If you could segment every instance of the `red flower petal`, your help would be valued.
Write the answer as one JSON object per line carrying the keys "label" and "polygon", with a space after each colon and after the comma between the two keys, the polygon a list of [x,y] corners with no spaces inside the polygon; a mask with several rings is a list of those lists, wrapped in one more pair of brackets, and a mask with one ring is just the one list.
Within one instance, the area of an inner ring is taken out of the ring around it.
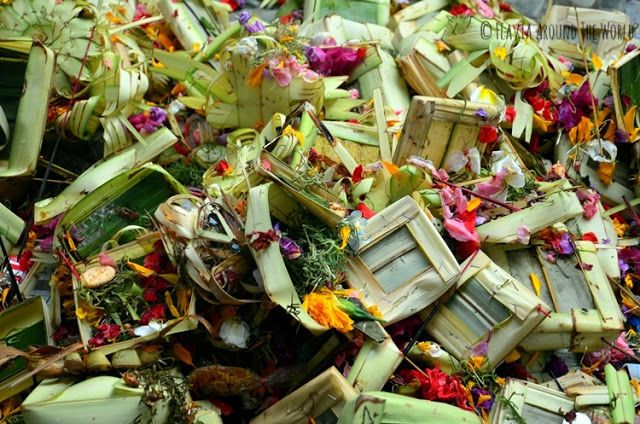
{"label": "red flower petal", "polygon": [[486,125],[481,127],[479,132],[478,139],[481,143],[486,143],[484,144],[492,143],[496,141],[498,137],[498,129],[495,127],[490,125]]}
{"label": "red flower petal", "polygon": [[365,204],[361,202],[356,206],[356,210],[360,211],[362,213],[362,217],[366,219],[370,219],[377,213],[372,210]]}

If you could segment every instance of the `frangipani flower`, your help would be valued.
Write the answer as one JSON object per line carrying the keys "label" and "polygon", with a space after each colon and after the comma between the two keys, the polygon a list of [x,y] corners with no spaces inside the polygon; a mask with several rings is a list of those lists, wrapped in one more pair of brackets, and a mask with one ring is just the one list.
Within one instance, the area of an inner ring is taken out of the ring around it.
{"label": "frangipani flower", "polygon": [[497,95],[494,91],[490,89],[485,87],[484,85],[480,85],[472,92],[470,97],[470,101],[478,103],[484,103],[493,105],[501,109],[505,108],[505,103],[503,99]]}
{"label": "frangipani flower", "polygon": [[504,180],[509,186],[516,188],[522,188],[525,183],[524,173],[513,157],[505,152],[500,150],[492,152],[492,160],[491,169],[493,173],[497,174],[504,169],[506,169],[506,174]]}
{"label": "frangipani flower", "polygon": [[465,168],[469,170],[474,176],[480,174],[481,162],[480,154],[477,148],[475,147],[468,149],[464,152],[460,151],[452,153],[445,162],[444,166],[445,170],[451,173],[456,173]]}

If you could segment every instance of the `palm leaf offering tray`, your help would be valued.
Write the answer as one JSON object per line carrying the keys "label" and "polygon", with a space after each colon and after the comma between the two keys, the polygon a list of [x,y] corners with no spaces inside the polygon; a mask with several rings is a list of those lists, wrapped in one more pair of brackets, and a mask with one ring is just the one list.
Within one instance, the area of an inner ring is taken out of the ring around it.
{"label": "palm leaf offering tray", "polygon": [[0,423],[163,423],[472,424],[635,424],[640,408],[640,116],[640,40],[635,40],[635,16],[597,6],[623,7],[621,2],[580,1],[594,9],[550,3],[542,18],[543,3],[512,0],[263,0],[259,3],[234,0],[1,0],[0,13]]}

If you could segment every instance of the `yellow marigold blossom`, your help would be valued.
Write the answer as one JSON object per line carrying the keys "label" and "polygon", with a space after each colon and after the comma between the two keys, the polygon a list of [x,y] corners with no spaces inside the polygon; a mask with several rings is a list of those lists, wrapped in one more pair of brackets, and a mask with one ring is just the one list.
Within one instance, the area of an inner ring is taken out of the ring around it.
{"label": "yellow marigold blossom", "polygon": [[496,377],[494,381],[500,386],[504,386],[505,382],[506,384],[506,379],[502,377]]}
{"label": "yellow marigold blossom", "polygon": [[302,145],[304,141],[304,137],[302,133],[300,131],[296,130],[290,125],[288,125],[283,131],[283,135],[290,135],[295,137],[300,145]]}
{"label": "yellow marigold blossom", "polygon": [[620,221],[616,218],[614,218],[612,222],[613,225],[616,233],[618,237],[623,237],[628,230],[629,229],[629,225],[625,223]]}
{"label": "yellow marigold blossom", "polygon": [[367,311],[372,315],[378,318],[382,318],[382,314],[380,311],[378,306],[377,305],[374,305],[367,307]]}
{"label": "yellow marigold blossom", "polygon": [[200,43],[195,42],[192,46],[192,51],[193,53],[197,53],[200,52],[201,48],[202,48],[200,44]]}
{"label": "yellow marigold blossom", "polygon": [[472,367],[476,369],[480,369],[484,363],[487,357],[483,356],[470,356],[469,362]]}
{"label": "yellow marigold blossom", "polygon": [[584,78],[582,75],[565,71],[561,73],[561,74],[565,80],[566,83],[573,85],[579,86],[581,85]]}
{"label": "yellow marigold blossom", "polygon": [[597,173],[601,180],[603,182],[608,185],[612,183],[615,170],[615,163],[600,162]]}
{"label": "yellow marigold blossom", "polygon": [[494,55],[503,60],[505,59],[507,55],[507,51],[506,48],[501,46],[502,47],[498,47],[493,50]]}
{"label": "yellow marigold blossom", "polygon": [[592,140],[592,132],[594,128],[594,125],[589,118],[582,116],[580,123],[569,131],[569,139],[573,144],[586,142]]}
{"label": "yellow marigold blossom", "polygon": [[323,287],[318,291],[306,295],[301,308],[306,312],[317,322],[321,325],[335,329],[343,333],[347,333],[352,330],[354,321],[343,311],[339,307],[338,301],[335,295],[328,289]]}
{"label": "yellow marigold blossom", "polygon": [[633,278],[631,275],[632,274],[628,274],[624,277],[624,281],[626,285],[628,288],[632,288],[634,287]]}
{"label": "yellow marigold blossom", "polygon": [[626,132],[627,132],[629,137],[629,141],[634,142],[638,137],[638,133],[640,129],[635,127],[635,122],[637,106],[633,106],[624,114],[623,120],[625,127]]}

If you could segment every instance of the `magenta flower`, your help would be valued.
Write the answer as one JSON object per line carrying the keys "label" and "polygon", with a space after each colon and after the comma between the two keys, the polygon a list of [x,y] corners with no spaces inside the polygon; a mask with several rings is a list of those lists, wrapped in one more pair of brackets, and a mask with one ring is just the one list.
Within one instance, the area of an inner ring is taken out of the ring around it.
{"label": "magenta flower", "polygon": [[302,256],[303,252],[302,248],[292,239],[288,237],[281,237],[279,241],[280,249],[282,254],[289,260],[294,260]]}
{"label": "magenta flower", "polygon": [[563,99],[558,108],[559,117],[558,121],[562,128],[568,131],[574,127],[577,126],[583,116],[590,116],[593,105],[598,106],[598,99],[593,96],[590,89],[590,85],[587,80],[582,86]]}
{"label": "magenta flower", "polygon": [[265,25],[258,19],[254,19],[252,23],[248,22],[253,18],[248,12],[244,11],[240,13],[238,19],[239,23],[243,26],[246,31],[251,34],[265,31]]}
{"label": "magenta flower", "polygon": [[363,61],[367,50],[363,48],[335,47],[308,47],[305,52],[311,69],[319,74],[327,76],[334,76],[349,75],[353,70],[357,66]]}
{"label": "magenta flower", "polygon": [[573,243],[570,236],[569,232],[563,232],[558,238],[551,240],[551,244],[554,250],[563,255],[571,255],[574,251]]}
{"label": "magenta flower", "polygon": [[129,120],[136,130],[142,133],[149,134],[155,132],[159,127],[163,125],[167,117],[166,111],[164,109],[157,107],[153,107],[149,110],[130,116]]}
{"label": "magenta flower", "polygon": [[598,203],[600,199],[600,195],[596,192],[592,192],[584,190],[578,190],[576,193],[578,198],[582,204],[583,208],[583,215],[586,219],[590,219],[595,216],[598,211]]}

